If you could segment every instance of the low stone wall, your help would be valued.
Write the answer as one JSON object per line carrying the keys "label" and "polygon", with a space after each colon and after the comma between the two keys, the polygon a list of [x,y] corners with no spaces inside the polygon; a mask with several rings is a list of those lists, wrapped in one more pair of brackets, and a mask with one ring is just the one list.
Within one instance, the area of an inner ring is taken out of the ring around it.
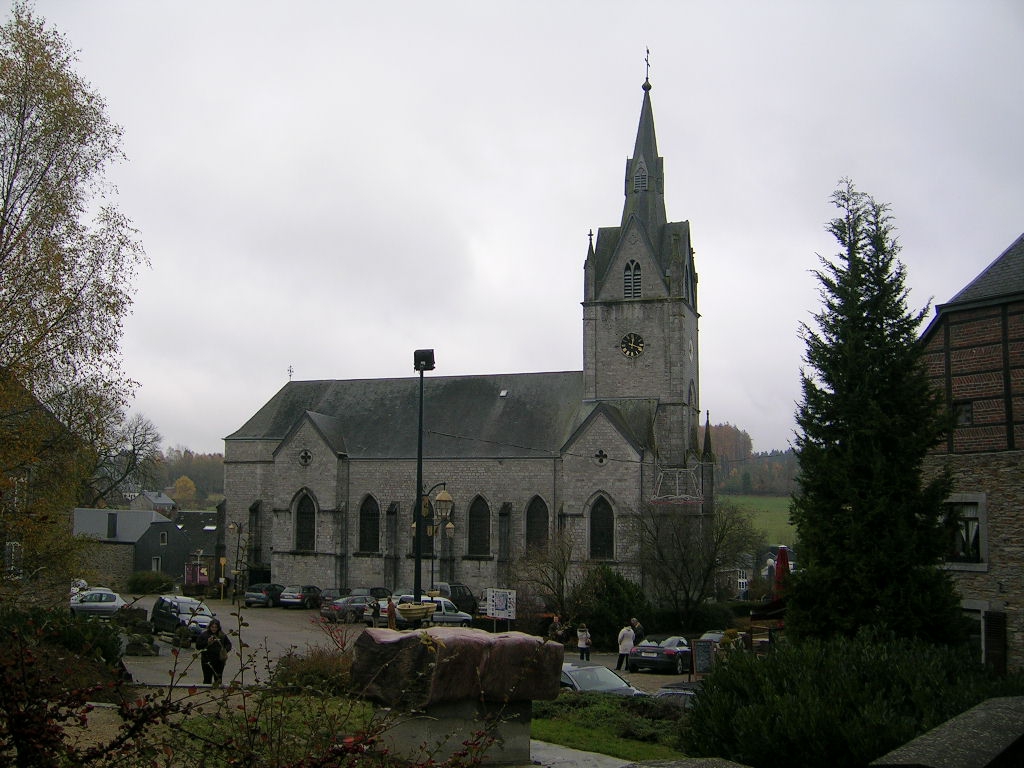
{"label": "low stone wall", "polygon": [[925,768],[1006,768],[1024,765],[1024,697],[991,698],[955,717],[870,764],[874,768],[906,768],[910,766]]}

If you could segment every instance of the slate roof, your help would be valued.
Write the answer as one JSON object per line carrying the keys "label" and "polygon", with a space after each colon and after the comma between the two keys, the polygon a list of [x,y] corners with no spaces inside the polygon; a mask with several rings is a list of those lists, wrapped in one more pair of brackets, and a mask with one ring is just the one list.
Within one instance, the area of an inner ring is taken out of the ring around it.
{"label": "slate roof", "polygon": [[[433,459],[470,458],[556,457],[565,443],[597,404],[583,402],[582,371],[505,374],[449,377],[425,375],[423,403],[424,453]],[[224,440],[283,440],[303,418],[308,418],[336,454],[353,459],[399,459],[416,457],[419,378],[404,378],[289,382],[243,426]],[[638,445],[649,444],[648,436],[656,403],[652,401],[629,401],[616,408],[616,426]]]}
{"label": "slate roof", "polygon": [[1024,293],[1024,233],[1012,244],[970,283],[945,304],[938,307],[939,311],[949,305],[979,302]]}
{"label": "slate roof", "polygon": [[[171,525],[171,520],[159,512],[152,510],[120,510],[85,508],[75,508],[73,514],[73,536],[84,535],[107,541],[134,543],[147,532],[153,523]],[[116,535],[112,538],[108,538],[107,518],[110,513],[117,514]]]}

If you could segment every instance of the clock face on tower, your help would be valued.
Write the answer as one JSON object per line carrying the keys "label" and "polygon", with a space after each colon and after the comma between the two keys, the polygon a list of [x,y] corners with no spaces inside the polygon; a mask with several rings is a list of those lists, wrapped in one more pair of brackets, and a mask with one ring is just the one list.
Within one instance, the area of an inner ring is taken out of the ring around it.
{"label": "clock face on tower", "polygon": [[628,333],[621,339],[620,348],[623,354],[629,358],[635,358],[642,354],[644,350],[644,340],[639,334],[633,333]]}

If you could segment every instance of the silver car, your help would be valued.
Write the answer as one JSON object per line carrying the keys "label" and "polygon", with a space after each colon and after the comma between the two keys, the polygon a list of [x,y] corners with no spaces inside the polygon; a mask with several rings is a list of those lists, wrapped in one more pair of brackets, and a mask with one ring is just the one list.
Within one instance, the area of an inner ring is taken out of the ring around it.
{"label": "silver car", "polygon": [[69,606],[73,615],[86,615],[111,617],[128,603],[118,594],[112,591],[103,589],[96,589],[80,593],[72,598]]}

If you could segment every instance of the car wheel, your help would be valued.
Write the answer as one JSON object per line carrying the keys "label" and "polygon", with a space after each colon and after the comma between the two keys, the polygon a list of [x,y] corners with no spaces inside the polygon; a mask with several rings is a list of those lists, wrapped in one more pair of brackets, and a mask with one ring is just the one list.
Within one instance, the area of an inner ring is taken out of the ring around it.
{"label": "car wheel", "polygon": [[680,655],[676,660],[675,665],[675,674],[681,675],[688,671],[683,664],[683,659]]}
{"label": "car wheel", "polygon": [[464,622],[461,622],[460,626],[464,628],[467,628],[471,626],[471,622],[467,621],[462,621]]}

